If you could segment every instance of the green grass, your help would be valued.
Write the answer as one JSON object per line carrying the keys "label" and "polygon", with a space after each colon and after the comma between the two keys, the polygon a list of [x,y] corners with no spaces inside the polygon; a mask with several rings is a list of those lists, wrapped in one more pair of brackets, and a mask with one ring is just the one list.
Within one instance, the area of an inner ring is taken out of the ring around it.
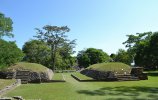
{"label": "green grass", "polygon": [[13,66],[9,67],[9,70],[14,70],[12,69],[17,70],[18,69],[19,70],[24,69],[33,71],[38,72],[44,72],[48,69],[46,67],[40,64],[32,63],[22,62],[18,62],[20,63],[17,63]]}
{"label": "green grass", "polygon": [[66,80],[67,81],[63,83],[59,82],[52,83],[34,84],[25,84],[18,87],[14,90],[5,95],[6,96],[22,96],[26,99],[32,99],[51,100],[97,100],[144,100],[157,100],[158,98],[158,76],[149,76],[149,80],[135,81],[112,82],[79,82],[74,79],[70,76],[72,74],[70,73],[64,73],[64,76]]}
{"label": "green grass", "polygon": [[125,72],[130,73],[131,71],[131,67],[130,66],[123,63],[115,62],[112,62],[108,63],[101,63],[92,65],[87,68],[88,69],[102,71],[111,71],[119,73],[124,73]]}
{"label": "green grass", "polygon": [[10,79],[0,79],[0,90],[4,88],[9,85],[10,85],[16,81],[17,80],[12,79],[14,80]]}
{"label": "green grass", "polygon": [[81,80],[95,80],[93,78],[89,77],[79,73],[80,72],[75,72],[77,73],[72,73],[72,74]]}
{"label": "green grass", "polygon": [[62,73],[55,73],[53,77],[52,76],[52,80],[63,80],[63,78]]}

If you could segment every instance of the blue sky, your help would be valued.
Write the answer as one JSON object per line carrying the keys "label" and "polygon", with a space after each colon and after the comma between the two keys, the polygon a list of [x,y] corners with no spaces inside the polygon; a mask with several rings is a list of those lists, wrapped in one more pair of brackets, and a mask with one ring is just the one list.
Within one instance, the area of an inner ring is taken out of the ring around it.
{"label": "blue sky", "polygon": [[78,51],[91,47],[102,49],[110,55],[111,53],[115,53],[121,48],[125,49],[125,46],[121,43],[127,40],[126,34],[132,34],[150,31],[158,31],[158,0],[0,0],[0,12],[4,13],[4,14],[12,19],[14,23],[13,26],[14,29],[13,32],[15,36],[12,40],[16,40],[18,47],[21,48],[27,40],[33,39],[33,37],[36,33],[35,28],[41,28],[45,25],[49,24],[50,25],[64,26],[66,25],[72,30],[67,34],[69,37],[69,39],[77,39],[77,44],[75,50]]}

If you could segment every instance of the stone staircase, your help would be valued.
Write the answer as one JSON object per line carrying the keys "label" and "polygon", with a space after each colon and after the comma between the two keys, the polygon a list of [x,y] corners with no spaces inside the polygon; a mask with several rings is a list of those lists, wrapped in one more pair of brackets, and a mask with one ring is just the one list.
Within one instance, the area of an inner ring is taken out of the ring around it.
{"label": "stone staircase", "polygon": [[7,75],[6,79],[13,79],[14,75],[14,72],[8,72]]}
{"label": "stone staircase", "polygon": [[117,80],[120,81],[134,81],[139,80],[139,78],[134,76],[132,76],[129,74],[123,75],[125,74],[117,74],[116,77],[117,75]]}
{"label": "stone staircase", "polygon": [[17,71],[16,73],[16,77],[14,78],[18,79],[21,79],[21,83],[23,84],[27,84],[29,80],[29,77],[30,71]]}

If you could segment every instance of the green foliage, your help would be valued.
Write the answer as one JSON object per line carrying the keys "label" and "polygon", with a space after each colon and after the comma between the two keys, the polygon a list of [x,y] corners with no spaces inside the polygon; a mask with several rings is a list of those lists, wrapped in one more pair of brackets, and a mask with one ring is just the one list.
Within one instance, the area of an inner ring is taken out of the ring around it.
{"label": "green foliage", "polygon": [[158,32],[154,32],[152,36],[151,37],[149,44],[149,46],[146,50],[148,51],[146,51],[148,54],[148,56],[150,60],[151,63],[152,61],[152,65],[150,67],[154,66],[152,67],[155,68],[158,66]]}
{"label": "green foliage", "polygon": [[21,50],[16,46],[15,42],[8,42],[0,39],[0,65],[5,66],[9,66],[13,64],[22,60],[23,56],[23,54]]}
{"label": "green foliage", "polygon": [[[60,56],[62,53],[62,57],[66,57],[66,58],[72,54],[72,49],[73,49],[75,44],[75,40],[71,41],[67,39],[67,35],[65,35],[65,33],[70,31],[70,29],[66,26],[64,26],[60,27],[56,26],[47,25],[43,27],[43,30],[38,29],[37,27],[36,31],[37,29],[37,35],[35,37],[42,41],[46,42],[50,47],[51,49],[51,63],[52,61],[51,66],[54,71],[56,69],[55,66],[57,62],[57,53],[60,52]],[[60,50],[62,48],[63,50]],[[58,51],[59,49],[60,51]]]}
{"label": "green foliage", "polygon": [[77,56],[78,63],[80,67],[85,67],[85,68],[89,66],[90,65],[98,63],[107,62],[108,62],[110,57],[106,54],[108,53],[103,52],[101,49],[89,48],[86,50],[80,51]]}
{"label": "green foliage", "polygon": [[[49,45],[47,45],[47,43],[43,41],[36,40],[32,40],[27,42],[26,42],[23,47],[23,52],[26,54],[23,60],[28,62],[41,64],[50,68],[52,67],[51,64],[52,66],[51,53],[51,49]],[[69,46],[72,46],[66,43],[63,44],[65,45],[59,46],[61,47],[57,49],[56,54],[56,64],[55,62],[56,69],[67,69],[76,64],[74,63],[76,62],[75,58],[71,56],[72,52],[72,48]]]}
{"label": "green foliage", "polygon": [[120,62],[130,65],[133,59],[129,52],[126,51],[122,49],[119,49],[117,53],[117,55],[116,53],[114,60],[115,58],[115,62]]}
{"label": "green foliage", "polygon": [[50,67],[51,54],[50,50],[51,52],[51,50],[48,45],[44,42],[37,40],[33,40],[26,42],[24,45],[22,49],[25,54],[25,56],[23,60],[28,62],[41,64],[45,66]]}
{"label": "green foliage", "polygon": [[12,26],[13,22],[12,22],[11,18],[5,16],[4,14],[0,13],[0,39],[4,36],[13,37],[13,34],[9,32],[12,32],[13,28]]}
{"label": "green foliage", "polygon": [[156,34],[158,34],[157,32],[153,33],[154,32],[146,32],[142,33],[138,33],[135,35],[128,35],[128,40],[123,43],[127,45],[125,46],[128,47],[128,51],[133,58],[134,56],[135,64],[138,66],[147,67],[145,68],[151,69],[155,68],[158,64],[155,63],[158,61],[157,56],[157,51],[158,49],[156,49],[157,45],[157,38]]}
{"label": "green foliage", "polygon": [[115,62],[116,54],[112,53],[110,56],[111,60],[110,59],[111,62]]}
{"label": "green foliage", "polygon": [[77,56],[77,60],[80,67],[88,67],[90,64],[90,60],[88,56],[85,52],[86,51],[80,51]]}

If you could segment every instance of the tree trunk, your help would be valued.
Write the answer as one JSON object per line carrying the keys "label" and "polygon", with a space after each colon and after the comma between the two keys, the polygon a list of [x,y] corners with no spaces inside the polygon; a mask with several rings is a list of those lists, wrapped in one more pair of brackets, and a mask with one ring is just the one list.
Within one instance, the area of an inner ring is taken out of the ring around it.
{"label": "tree trunk", "polygon": [[56,59],[56,46],[54,45],[51,46],[51,50],[52,54],[51,52],[52,65],[52,70],[55,71],[55,67]]}

